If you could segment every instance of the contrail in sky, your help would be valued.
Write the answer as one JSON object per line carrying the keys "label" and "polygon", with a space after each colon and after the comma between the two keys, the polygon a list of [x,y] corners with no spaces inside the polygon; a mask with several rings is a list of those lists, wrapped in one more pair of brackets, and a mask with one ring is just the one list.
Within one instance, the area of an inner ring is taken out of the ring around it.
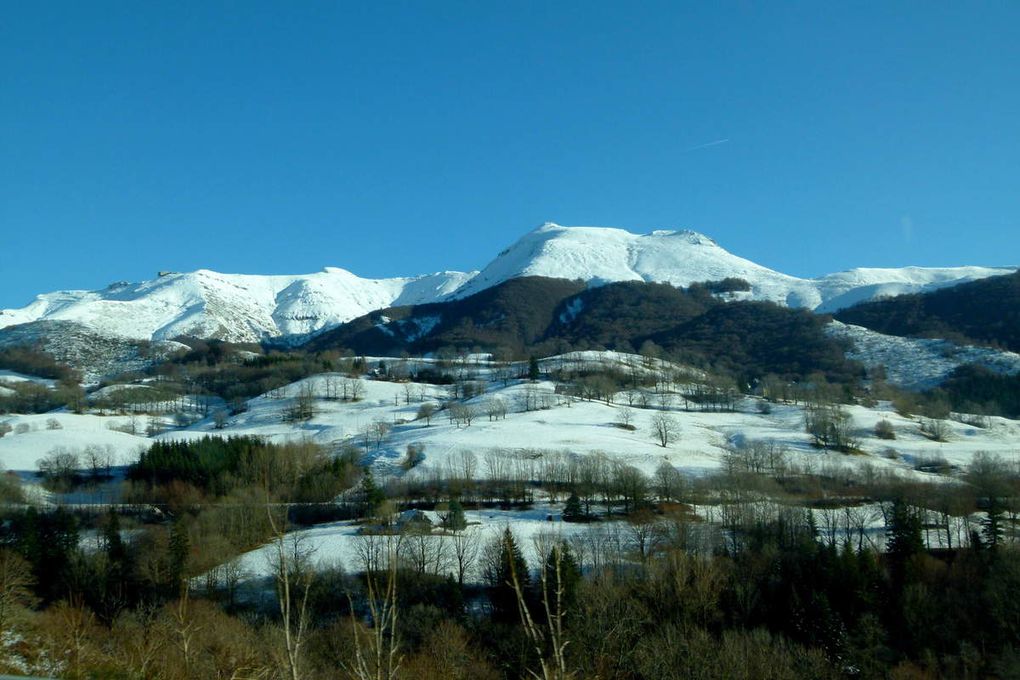
{"label": "contrail in sky", "polygon": [[681,153],[685,153],[706,148],[723,144],[731,142],[729,138],[724,138],[688,148]]}

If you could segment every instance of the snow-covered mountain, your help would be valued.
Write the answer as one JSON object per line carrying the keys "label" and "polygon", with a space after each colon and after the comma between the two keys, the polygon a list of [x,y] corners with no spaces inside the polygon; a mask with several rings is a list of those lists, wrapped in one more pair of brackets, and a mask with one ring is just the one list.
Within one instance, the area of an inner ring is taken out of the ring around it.
{"label": "snow-covered mountain", "polygon": [[33,303],[22,309],[0,311],[0,328],[41,320],[74,322],[100,334],[122,338],[163,340],[185,335],[239,341],[255,341],[271,337],[307,335],[384,307],[438,301],[458,288],[474,274],[447,272],[411,278],[363,279],[343,269],[329,268],[310,275],[274,276],[224,274],[206,270],[187,273],[171,273],[143,283],[115,283],[100,291],[67,291],[40,295]]}
{"label": "snow-covered mountain", "polygon": [[517,276],[540,276],[582,280],[595,284],[623,281],[664,282],[683,287],[697,281],[714,281],[729,277],[744,278],[751,286],[750,299],[767,300],[790,306],[829,312],[875,297],[920,292],[996,275],[1012,273],[1015,269],[982,267],[873,269],[854,269],[813,279],[802,279],[775,271],[730,253],[707,236],[693,231],[656,231],[641,236],[621,229],[594,227],[565,227],[548,222],[526,235],[506,250],[455,293],[458,297],[476,292]]}
{"label": "snow-covered mountain", "polygon": [[67,321],[109,337],[160,340],[186,335],[248,341],[284,336],[306,336],[385,307],[436,302],[453,297],[465,297],[515,277],[532,276],[583,280],[592,286],[621,281],[665,282],[680,286],[730,277],[745,279],[752,290],[739,296],[829,312],[876,296],[920,292],[1014,271],[1001,268],[970,267],[948,268],[856,269],[809,280],[788,276],[727,252],[709,237],[692,231],[656,231],[642,236],[621,229],[597,227],[566,227],[548,223],[526,234],[479,272],[445,272],[409,278],[363,279],[343,269],[331,268],[310,275],[276,276],[225,274],[204,270],[188,273],[171,273],[143,283],[117,283],[98,291],[68,291],[44,294],[22,309],[0,310],[0,328],[38,321]]}

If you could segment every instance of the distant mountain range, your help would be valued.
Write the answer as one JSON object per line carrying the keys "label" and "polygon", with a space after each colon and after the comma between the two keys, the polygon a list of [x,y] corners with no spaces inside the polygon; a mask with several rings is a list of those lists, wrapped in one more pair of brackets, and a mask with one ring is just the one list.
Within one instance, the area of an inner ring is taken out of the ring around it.
{"label": "distant mountain range", "polygon": [[66,291],[43,294],[25,308],[0,310],[0,329],[28,324],[59,321],[105,337],[138,340],[165,340],[185,336],[248,342],[275,339],[301,341],[372,312],[388,308],[414,306],[465,298],[520,277],[541,277],[571,281],[590,288],[616,282],[639,281],[680,285],[731,278],[740,279],[748,284],[726,294],[729,299],[769,301],[791,307],[830,313],[875,298],[923,292],[1013,272],[1015,268],[962,267],[946,268],[853,269],[813,279],[803,279],[780,273],[729,253],[710,238],[693,231],[656,231],[642,236],[614,228],[561,226],[547,223],[523,236],[478,272],[445,272],[404,278],[364,279],[338,267],[307,275],[279,276],[224,274],[207,270],[185,273],[166,272],[152,280],[139,283],[118,282],[98,291]]}

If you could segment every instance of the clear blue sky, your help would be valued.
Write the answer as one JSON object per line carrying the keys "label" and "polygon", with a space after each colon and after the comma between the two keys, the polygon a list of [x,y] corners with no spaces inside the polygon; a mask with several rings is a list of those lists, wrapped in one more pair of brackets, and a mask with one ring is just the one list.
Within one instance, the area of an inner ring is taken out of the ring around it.
{"label": "clear blue sky", "polygon": [[631,229],[692,228],[709,234],[731,251],[787,273],[806,276],[857,266],[1020,264],[1020,2],[833,3],[375,2],[7,2],[0,16],[0,307],[21,306],[39,292],[150,278],[160,269],[296,274],[339,265],[367,277],[482,267],[498,251],[541,222],[618,226]]}

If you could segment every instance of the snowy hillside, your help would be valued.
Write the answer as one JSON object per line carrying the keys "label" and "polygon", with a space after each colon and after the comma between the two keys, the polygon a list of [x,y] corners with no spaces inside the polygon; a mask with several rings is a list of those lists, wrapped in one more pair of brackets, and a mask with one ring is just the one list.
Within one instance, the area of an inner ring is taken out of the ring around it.
{"label": "snowy hillside", "polygon": [[914,390],[930,389],[940,384],[958,367],[965,364],[975,364],[1004,375],[1014,375],[1020,373],[1020,357],[1017,353],[984,347],[958,345],[947,340],[897,337],[876,332],[860,326],[834,321],[826,326],[826,332],[835,337],[846,338],[853,345],[847,354],[848,358],[859,361],[870,368],[880,366],[885,368],[887,381],[902,388]]}
{"label": "snowy hillside", "polygon": [[[988,429],[947,421],[949,442],[933,442],[922,434],[917,420],[897,414],[889,404],[848,407],[863,455],[849,456],[818,451],[804,430],[804,405],[775,404],[769,413],[762,413],[755,398],[744,398],[736,413],[687,411],[678,397],[665,407],[680,427],[677,441],[664,448],[655,439],[653,419],[664,409],[656,398],[644,407],[637,401],[630,407],[625,393],[617,394],[613,404],[561,397],[554,382],[498,381],[484,361],[464,367],[470,375],[485,382],[486,392],[466,402],[476,413],[471,425],[451,422],[447,412],[438,411],[429,422],[417,417],[422,403],[431,403],[437,408],[450,397],[446,386],[365,380],[363,398],[357,402],[317,399],[315,416],[302,423],[288,422],[285,415],[302,389],[318,396],[327,393],[327,381],[340,376],[323,374],[290,385],[280,391],[285,396],[265,394],[248,401],[248,411],[231,417],[220,430],[209,417],[190,427],[159,434],[157,439],[176,440],[215,436],[252,435],[275,441],[311,440],[331,448],[345,441],[365,447],[365,458],[380,476],[397,475],[455,477],[468,465],[477,478],[491,478],[517,466],[535,475],[541,466],[556,465],[574,456],[601,455],[614,462],[630,464],[651,477],[664,460],[687,474],[702,476],[722,467],[728,443],[743,440],[772,440],[788,448],[791,461],[803,466],[856,466],[868,464],[910,477],[933,479],[912,469],[918,458],[941,457],[958,466],[966,466],[977,450],[1012,456],[1020,429],[1020,422],[992,417]],[[541,364],[547,370],[578,360],[635,370],[644,360],[636,355],[588,352],[544,359]],[[893,445],[900,454],[895,460],[884,454],[891,443],[873,435],[878,420],[888,420],[898,433]],[[400,466],[409,445],[420,446],[425,453],[422,463],[408,472]],[[369,433],[374,422],[392,425],[383,439],[375,442]],[[492,402],[505,407],[506,415],[493,418],[486,415]],[[633,429],[617,427],[622,413],[629,413]]]}
{"label": "snowy hillside", "polygon": [[465,297],[516,277],[535,276],[586,281],[590,286],[622,281],[665,282],[680,286],[732,277],[747,280],[752,290],[737,296],[829,312],[876,296],[918,292],[1014,271],[979,267],[945,268],[857,269],[813,279],[800,279],[767,268],[728,252],[707,236],[691,231],[656,231],[642,236],[620,229],[597,227],[565,227],[548,223],[523,236],[478,273],[445,272],[409,278],[363,279],[343,269],[331,268],[309,275],[277,276],[223,274],[207,270],[168,274],[140,283],[117,282],[100,291],[67,291],[44,294],[22,309],[0,310],[0,328],[40,321],[65,321],[109,337],[154,340],[164,340],[184,335],[250,342],[280,336],[300,338],[382,308],[427,303]]}

